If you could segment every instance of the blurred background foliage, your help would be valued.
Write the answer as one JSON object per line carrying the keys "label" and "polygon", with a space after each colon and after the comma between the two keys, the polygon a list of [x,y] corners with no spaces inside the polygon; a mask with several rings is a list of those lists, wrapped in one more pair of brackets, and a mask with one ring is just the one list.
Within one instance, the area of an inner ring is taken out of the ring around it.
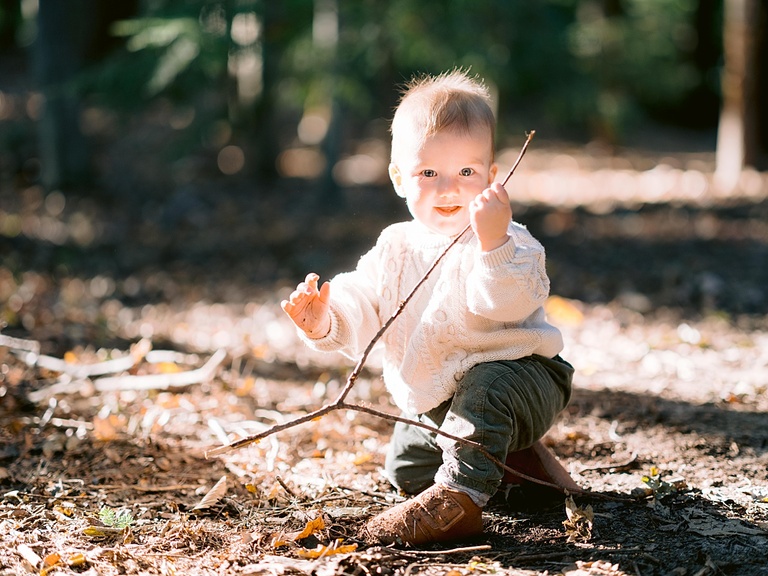
{"label": "blurred background foliage", "polygon": [[[34,172],[35,159],[47,155],[29,119],[45,125],[38,94],[63,125],[49,130],[66,132],[67,149],[84,147],[79,160],[44,160],[39,176],[48,188],[80,186],[94,176],[94,150],[115,139],[139,114],[160,111],[174,132],[159,150],[143,149],[170,162],[205,150],[217,152],[220,172],[231,175],[245,171],[262,179],[286,176],[317,178],[333,189],[335,165],[368,138],[386,138],[386,123],[396,102],[398,85],[415,74],[464,67],[488,80],[498,101],[500,145],[534,126],[543,137],[614,147],[631,144],[650,127],[659,124],[698,130],[713,143],[720,105],[723,7],[719,0],[541,0],[534,2],[447,0],[353,0],[128,0],[116,3],[78,0],[64,4],[44,0],[3,0],[0,4],[0,45],[7,54],[15,52],[26,62],[29,81],[25,113],[2,115],[4,172]],[[381,179],[381,166],[370,164],[371,175],[359,175],[361,181]],[[58,158],[64,153],[49,150],[49,157]],[[78,142],[78,126],[86,137]],[[65,123],[67,113],[78,117]]]}
{"label": "blurred background foliage", "polygon": [[153,302],[246,301],[251,290],[290,286],[312,269],[325,277],[352,266],[386,224],[409,215],[388,181],[388,125],[402,84],[414,75],[463,67],[487,80],[497,108],[499,164],[509,167],[529,130],[536,129],[536,140],[514,180],[514,214],[547,244],[549,273],[559,295],[587,302],[618,302],[641,312],[674,308],[698,313],[763,314],[768,308],[766,242],[768,115],[761,104],[768,98],[768,4],[759,0],[269,0],[0,0],[0,324],[27,330],[43,329],[80,341],[84,325],[99,330],[120,325],[123,307]]}

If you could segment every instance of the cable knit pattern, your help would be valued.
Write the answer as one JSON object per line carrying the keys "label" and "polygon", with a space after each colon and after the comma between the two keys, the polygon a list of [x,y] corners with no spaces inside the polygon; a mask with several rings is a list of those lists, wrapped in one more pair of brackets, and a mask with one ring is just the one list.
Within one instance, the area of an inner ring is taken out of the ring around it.
{"label": "cable knit pattern", "polygon": [[[563,349],[561,333],[546,321],[542,306],[550,291],[543,246],[522,226],[512,222],[509,229],[509,241],[497,249],[484,254],[471,230],[451,249],[379,341],[384,345],[383,368],[384,380],[398,407],[410,413],[424,413],[453,396],[457,383],[473,365],[483,362],[524,357],[533,353],[552,358]],[[317,350],[339,350],[354,359],[358,358],[371,340],[450,242],[451,238],[434,233],[416,221],[393,224],[383,231],[374,247],[362,257],[354,271],[340,274],[331,281],[331,331],[322,339],[310,339],[300,334],[306,343]]]}

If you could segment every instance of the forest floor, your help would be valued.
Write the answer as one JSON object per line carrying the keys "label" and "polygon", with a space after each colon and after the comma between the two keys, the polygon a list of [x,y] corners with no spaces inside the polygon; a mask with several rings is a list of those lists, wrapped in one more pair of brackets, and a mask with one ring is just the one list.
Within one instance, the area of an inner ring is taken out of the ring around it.
{"label": "forest floor", "polygon": [[[0,301],[6,326],[0,341],[0,574],[244,574],[447,574],[695,576],[768,574],[768,188],[757,174],[742,194],[723,197],[706,190],[706,165],[594,169],[573,156],[530,152],[519,177],[513,203],[516,215],[547,247],[553,294],[546,308],[552,321],[564,331],[566,357],[577,369],[574,398],[545,440],[586,493],[573,496],[576,517],[569,520],[566,499],[521,486],[497,495],[484,513],[485,533],[472,541],[418,549],[365,546],[355,535],[365,519],[402,499],[379,475],[392,422],[354,411],[338,411],[225,454],[206,458],[206,451],[302,415],[336,398],[353,367],[347,360],[306,351],[279,309],[279,300],[310,268],[326,276],[351,266],[385,224],[404,214],[388,190],[359,190],[348,196],[345,212],[316,218],[299,183],[283,183],[279,193],[262,194],[245,185],[222,192],[221,184],[187,186],[166,197],[123,194],[107,201],[47,194],[32,186],[0,197]],[[374,355],[347,400],[395,413],[378,375]],[[579,200],[570,204],[558,199],[558,189],[580,182]]]}

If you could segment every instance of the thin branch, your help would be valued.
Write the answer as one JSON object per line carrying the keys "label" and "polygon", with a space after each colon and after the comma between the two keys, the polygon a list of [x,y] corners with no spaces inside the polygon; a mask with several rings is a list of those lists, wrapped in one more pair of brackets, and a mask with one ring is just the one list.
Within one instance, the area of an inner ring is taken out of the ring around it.
{"label": "thin branch", "polygon": [[219,349],[208,359],[204,365],[196,369],[182,372],[142,375],[129,375],[113,377],[100,378],[94,381],[94,388],[99,391],[132,390],[170,390],[209,381],[213,376],[217,368],[224,360],[226,356],[225,350]]}

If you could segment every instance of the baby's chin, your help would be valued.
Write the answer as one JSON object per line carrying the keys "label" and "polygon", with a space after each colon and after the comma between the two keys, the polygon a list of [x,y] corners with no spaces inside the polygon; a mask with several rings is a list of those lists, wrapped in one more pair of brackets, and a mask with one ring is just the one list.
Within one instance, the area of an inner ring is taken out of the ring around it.
{"label": "baby's chin", "polygon": [[463,219],[461,220],[457,219],[450,221],[441,221],[421,222],[429,229],[436,233],[450,237],[454,237],[462,232],[466,228],[469,223],[469,219]]}

